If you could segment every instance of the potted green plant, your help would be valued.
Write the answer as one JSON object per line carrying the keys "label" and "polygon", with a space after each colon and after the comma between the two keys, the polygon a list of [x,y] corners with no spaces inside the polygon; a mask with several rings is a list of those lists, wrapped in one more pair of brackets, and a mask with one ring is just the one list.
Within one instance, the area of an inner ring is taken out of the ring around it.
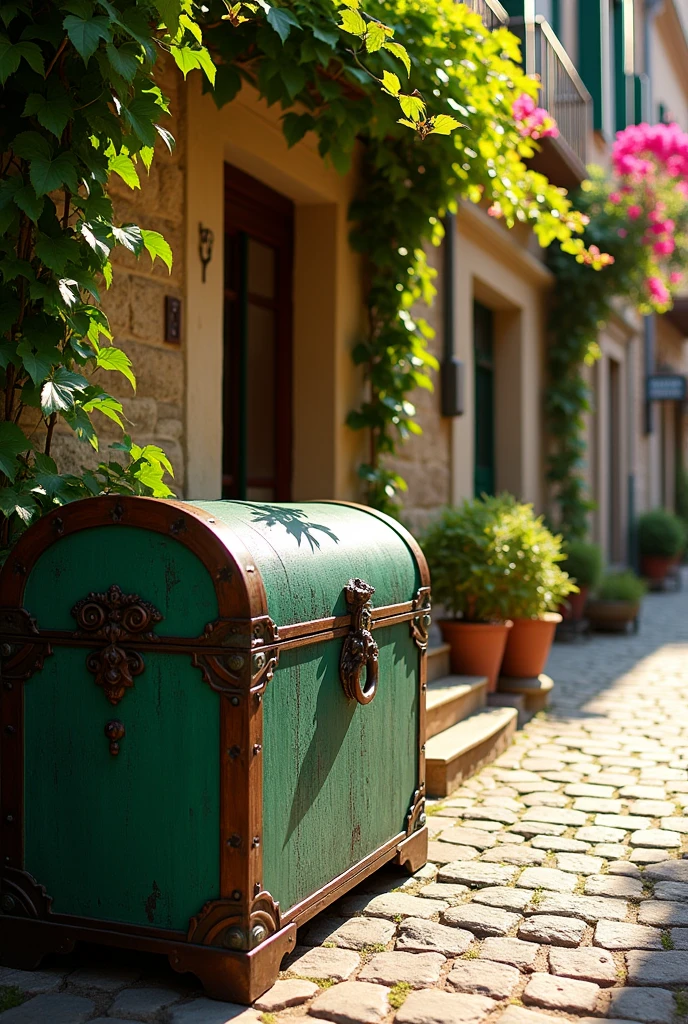
{"label": "potted green plant", "polygon": [[501,670],[502,675],[521,678],[537,677],[544,669],[554,637],[555,630],[562,617],[555,610],[569,594],[577,591],[577,586],[560,565],[564,559],[561,536],[553,534],[544,524],[543,517],[536,516],[532,505],[520,503],[510,496],[504,495],[502,499],[503,528],[508,539],[509,617],[514,624],[508,635]]}
{"label": "potted green plant", "polygon": [[664,509],[659,508],[642,514],[638,522],[638,541],[641,558],[641,573],[651,584],[662,585],[669,571],[679,558],[683,550],[686,538],[685,528],[679,517]]}
{"label": "potted green plant", "polygon": [[586,609],[586,614],[592,626],[597,629],[608,630],[626,630],[631,626],[636,629],[641,600],[647,589],[645,582],[630,570],[606,574],[597,590],[595,597],[589,600]]}
{"label": "potted green plant", "polygon": [[511,561],[501,499],[484,496],[443,510],[438,518],[427,530],[422,545],[430,568],[434,603],[442,606],[449,617],[438,621],[443,638],[450,646],[451,671],[458,674],[487,676],[490,692],[495,689],[508,633],[512,624],[508,618],[510,599],[509,565]]}
{"label": "potted green plant", "polygon": [[564,546],[565,559],[561,566],[575,582],[578,588],[578,592],[569,594],[564,602],[560,605],[559,610],[562,615],[563,619],[576,622],[582,620],[588,595],[599,583],[602,577],[603,561],[602,551],[599,545],[582,541],[569,541]]}

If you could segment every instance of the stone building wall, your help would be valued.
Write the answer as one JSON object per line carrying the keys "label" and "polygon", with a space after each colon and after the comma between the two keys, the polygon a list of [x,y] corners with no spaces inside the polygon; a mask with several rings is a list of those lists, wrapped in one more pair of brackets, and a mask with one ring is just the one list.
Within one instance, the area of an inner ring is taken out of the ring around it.
{"label": "stone building wall", "polygon": [[[432,372],[434,391],[418,388],[407,397],[417,408],[417,420],[423,431],[421,435],[413,435],[406,444],[399,446],[398,456],[389,462],[390,467],[402,475],[408,483],[408,492],[402,496],[403,504],[402,520],[413,530],[422,531],[436,514],[439,508],[450,503],[451,497],[451,420],[441,417],[440,383],[439,372]],[[443,326],[442,321],[443,285],[441,272],[434,281],[438,292],[431,307],[422,306],[416,309],[417,315],[424,317],[435,330],[435,335],[428,345],[430,352],[441,362],[443,346]],[[436,270],[441,266],[442,250],[431,247],[428,253],[428,261]]]}
{"label": "stone building wall", "polygon": [[[160,86],[170,101],[171,116],[165,124],[177,141],[171,155],[160,139],[149,175],[139,161],[140,190],[131,190],[114,174],[109,188],[119,223],[134,222],[145,228],[159,231],[171,245],[174,259],[171,275],[158,258],[153,266],[146,251],[138,260],[121,246],[114,251],[112,287],[100,296],[114,336],[113,343],[129,355],[137,381],[136,393],[120,374],[98,370],[92,379],[123,402],[126,430],[137,444],[158,444],[167,452],[175,469],[174,490],[181,493],[185,478],[184,427],[184,377],[185,342],[182,332],[182,345],[167,344],[164,339],[164,302],[166,294],[183,299],[185,278],[184,253],[185,94],[183,80],[172,65],[161,69]],[[80,472],[81,468],[113,457],[107,446],[122,436],[114,423],[97,413],[93,417],[102,442],[97,455],[87,443],[80,442],[67,425],[58,421],[52,452],[62,471]]]}

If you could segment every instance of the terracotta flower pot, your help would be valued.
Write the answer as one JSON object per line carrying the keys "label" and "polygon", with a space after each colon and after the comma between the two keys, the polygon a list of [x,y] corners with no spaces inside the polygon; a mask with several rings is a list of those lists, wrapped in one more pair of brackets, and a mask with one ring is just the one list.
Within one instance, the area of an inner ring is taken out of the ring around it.
{"label": "terracotta flower pot", "polygon": [[537,677],[544,669],[554,637],[556,627],[563,617],[557,613],[546,613],[541,619],[514,619],[513,626],[508,635],[500,673],[505,676],[521,678]]}
{"label": "terracotta flower pot", "polygon": [[641,575],[652,582],[659,583],[663,582],[676,560],[674,556],[643,555],[641,559]]}
{"label": "terracotta flower pot", "polygon": [[566,600],[559,608],[559,613],[565,621],[579,621],[583,618],[587,599],[589,591],[589,587],[580,587],[579,593],[573,593],[567,596]]}
{"label": "terracotta flower pot", "polygon": [[637,628],[637,620],[640,607],[640,602],[620,600],[613,600],[593,599],[588,606],[588,616],[593,627],[600,630],[625,631],[632,625]]}
{"label": "terracotta flower pot", "polygon": [[508,634],[512,626],[512,621],[493,623],[474,623],[457,620],[441,620],[439,624],[444,641],[450,645],[450,662],[452,674],[486,676],[488,680],[488,692],[495,691]]}

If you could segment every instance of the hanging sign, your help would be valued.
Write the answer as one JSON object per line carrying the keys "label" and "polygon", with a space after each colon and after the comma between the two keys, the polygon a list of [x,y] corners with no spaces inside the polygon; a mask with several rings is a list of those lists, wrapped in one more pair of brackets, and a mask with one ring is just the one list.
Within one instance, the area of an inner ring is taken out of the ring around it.
{"label": "hanging sign", "polygon": [[647,377],[647,401],[685,401],[687,394],[686,377],[680,374],[665,373],[667,374],[654,374]]}

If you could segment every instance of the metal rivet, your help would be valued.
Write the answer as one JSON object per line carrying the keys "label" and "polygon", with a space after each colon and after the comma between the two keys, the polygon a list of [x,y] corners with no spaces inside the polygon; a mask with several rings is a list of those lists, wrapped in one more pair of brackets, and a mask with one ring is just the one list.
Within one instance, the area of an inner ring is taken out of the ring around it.
{"label": "metal rivet", "polygon": [[263,941],[267,936],[268,932],[265,926],[261,924],[256,924],[251,930],[252,944],[256,945]]}
{"label": "metal rivet", "polygon": [[228,750],[228,756],[233,760],[239,757],[241,752],[240,747],[235,745]]}
{"label": "metal rivet", "polygon": [[262,749],[262,745],[260,743],[256,743],[253,747],[253,754],[256,755],[260,753]]}
{"label": "metal rivet", "polygon": [[423,753],[424,755],[426,748],[424,743],[421,747],[421,753]]}
{"label": "metal rivet", "polygon": [[7,657],[11,655],[13,649],[11,645],[7,643],[3,643],[1,650],[2,656]]}
{"label": "metal rivet", "polygon": [[254,895],[258,895],[261,891],[261,883],[257,881],[254,885]]}
{"label": "metal rivet", "polygon": [[245,944],[245,937],[241,928],[237,927],[233,927],[226,930],[225,935],[225,944],[228,948],[237,949],[242,949]]}
{"label": "metal rivet", "polygon": [[11,725],[7,725],[6,727],[5,725],[4,731],[6,735],[13,735],[17,732],[16,731],[15,727]]}
{"label": "metal rivet", "polygon": [[242,892],[238,890],[234,890],[232,893],[232,899],[236,901],[237,901],[241,900],[242,896]]}
{"label": "metal rivet", "polygon": [[10,691],[13,689],[13,684],[11,681],[7,680],[5,681],[4,682],[4,686],[5,690]]}
{"label": "metal rivet", "polygon": [[239,697],[235,696],[234,696],[230,698],[230,703],[234,706],[238,706],[240,702]]}
{"label": "metal rivet", "polygon": [[234,848],[238,848],[241,844],[241,836],[237,834],[233,834],[227,841],[228,845]]}
{"label": "metal rivet", "polygon": [[6,822],[11,823],[14,821],[13,815],[10,814],[6,816]]}
{"label": "metal rivet", "polygon": [[256,848],[260,846],[260,837],[258,836],[254,836],[252,840],[252,847]]}
{"label": "metal rivet", "polygon": [[2,896],[0,903],[3,911],[7,913],[11,913],[16,907],[16,902],[15,898],[8,894]]}
{"label": "metal rivet", "polygon": [[244,666],[245,660],[243,656],[239,654],[231,654],[228,659],[228,667],[233,671],[238,671]]}

